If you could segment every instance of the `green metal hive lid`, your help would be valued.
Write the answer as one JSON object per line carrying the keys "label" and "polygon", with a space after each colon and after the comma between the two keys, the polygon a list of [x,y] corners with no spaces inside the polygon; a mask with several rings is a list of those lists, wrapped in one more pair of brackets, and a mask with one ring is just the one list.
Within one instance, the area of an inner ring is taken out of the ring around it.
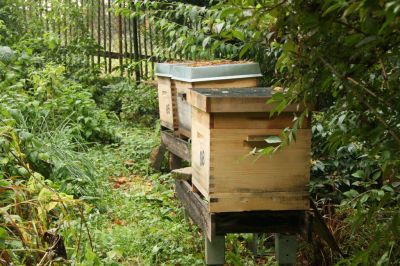
{"label": "green metal hive lid", "polygon": [[157,63],[155,67],[155,74],[156,76],[167,77],[172,77],[172,72],[174,67],[184,65],[184,63]]}
{"label": "green metal hive lid", "polygon": [[189,82],[196,82],[209,81],[220,80],[237,79],[257,77],[262,77],[260,67],[258,63],[241,63],[239,64],[230,64],[216,65],[206,66],[192,67],[185,65],[176,65],[172,70],[172,79],[180,81]]}

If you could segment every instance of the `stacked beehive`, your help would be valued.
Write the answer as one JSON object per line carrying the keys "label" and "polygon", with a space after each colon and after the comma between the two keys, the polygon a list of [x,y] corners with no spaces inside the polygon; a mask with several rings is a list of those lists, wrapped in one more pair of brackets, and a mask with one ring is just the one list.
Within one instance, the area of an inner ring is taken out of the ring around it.
{"label": "stacked beehive", "polygon": [[175,120],[174,129],[180,136],[190,138],[192,145],[192,184],[208,202],[209,212],[236,212],[260,210],[304,210],[309,208],[307,186],[309,182],[310,146],[310,124],[307,120],[297,132],[297,142],[271,156],[256,157],[248,156],[254,148],[264,148],[269,144],[264,140],[272,136],[278,136],[283,129],[291,126],[294,114],[301,111],[298,105],[288,106],[279,116],[269,117],[268,113],[274,107],[265,103],[271,96],[270,88],[257,88],[260,71],[258,64],[246,63],[204,66],[192,65],[182,65],[173,67],[171,78],[176,90]]}

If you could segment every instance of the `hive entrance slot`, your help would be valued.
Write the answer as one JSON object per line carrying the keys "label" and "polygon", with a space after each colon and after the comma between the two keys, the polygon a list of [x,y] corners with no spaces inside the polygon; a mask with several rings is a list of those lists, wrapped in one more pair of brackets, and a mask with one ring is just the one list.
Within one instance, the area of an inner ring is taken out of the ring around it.
{"label": "hive entrance slot", "polygon": [[269,143],[268,144],[267,139],[272,137],[277,138],[279,138],[279,136],[273,135],[249,135],[251,136],[247,136],[246,140],[243,142],[248,146],[249,146],[253,148],[260,148],[273,147],[277,147],[279,144],[279,142],[275,143]]}

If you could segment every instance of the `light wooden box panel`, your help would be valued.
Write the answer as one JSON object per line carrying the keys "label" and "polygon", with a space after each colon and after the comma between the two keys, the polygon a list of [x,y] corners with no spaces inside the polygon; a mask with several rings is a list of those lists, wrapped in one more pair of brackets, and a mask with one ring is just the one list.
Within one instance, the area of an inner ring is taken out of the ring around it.
{"label": "light wooden box panel", "polygon": [[175,81],[168,77],[161,77],[157,77],[158,90],[159,106],[160,120],[160,124],[165,127],[172,130],[178,130],[178,118],[177,113],[176,96],[176,92]]}
{"label": "light wooden box panel", "polygon": [[[206,104],[202,106],[201,101],[197,101],[197,106],[192,107],[192,183],[208,201],[210,212],[227,212],[269,210],[304,210],[309,208],[308,186],[310,175],[310,165],[311,139],[310,120],[306,120],[297,134],[297,141],[284,149],[269,156],[254,156],[249,154],[254,148],[254,143],[248,141],[249,136],[254,137],[258,136],[262,140],[270,136],[278,136],[284,128],[291,126],[294,115],[295,106],[290,106],[277,117],[269,118],[266,111],[272,108],[265,104],[265,96],[263,102],[264,112],[257,112],[241,113],[241,105],[231,106],[228,113],[224,112],[207,113],[206,110],[217,110],[212,102],[205,100]],[[253,101],[257,102],[261,97],[247,99],[244,109],[248,108],[247,103]],[[218,104],[224,104],[223,100],[219,99]],[[192,93],[192,104],[193,97],[197,97],[196,93]],[[266,145],[266,141],[261,141],[261,145]],[[255,104],[254,109],[261,108]],[[226,98],[227,103],[233,100]],[[237,109],[237,113],[232,112]]]}
{"label": "light wooden box panel", "polygon": [[246,78],[242,79],[235,79],[221,80],[201,82],[191,82],[175,81],[177,94],[177,107],[179,130],[180,134],[190,138],[192,125],[190,98],[191,97],[190,90],[196,88],[224,89],[239,88],[254,87],[258,85],[259,79],[257,78]]}

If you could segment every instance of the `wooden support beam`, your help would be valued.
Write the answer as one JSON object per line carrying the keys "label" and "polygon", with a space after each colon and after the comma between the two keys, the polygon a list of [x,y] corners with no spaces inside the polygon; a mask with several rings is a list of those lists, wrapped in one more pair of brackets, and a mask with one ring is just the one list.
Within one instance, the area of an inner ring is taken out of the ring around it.
{"label": "wooden support beam", "polygon": [[206,265],[224,265],[225,261],[225,236],[223,235],[221,236],[216,236],[211,242],[206,236],[205,239],[205,257]]}
{"label": "wooden support beam", "polygon": [[192,168],[190,167],[185,167],[187,168],[176,169],[171,172],[174,179],[179,180],[190,181],[192,176]]}
{"label": "wooden support beam", "polygon": [[170,152],[176,155],[186,161],[191,161],[191,154],[189,144],[188,142],[178,138],[173,135],[173,134],[166,131],[162,131],[161,134],[161,138],[162,142]]}
{"label": "wooden support beam", "polygon": [[164,156],[165,152],[166,154],[166,149],[164,145],[162,144],[154,148],[153,149],[150,155],[151,167],[156,170],[159,171],[161,170],[162,163]]}
{"label": "wooden support beam", "polygon": [[295,235],[290,235],[276,234],[275,237],[275,247],[276,261],[277,259],[279,265],[281,266],[285,265],[286,266],[295,265],[296,261],[296,253],[298,246],[298,244],[297,239]]}
{"label": "wooden support beam", "polygon": [[178,169],[182,167],[182,159],[176,155],[170,152],[169,155],[169,169],[172,170]]}
{"label": "wooden support beam", "polygon": [[230,233],[276,233],[296,235],[301,234],[309,228],[306,222],[307,213],[304,211],[255,211],[243,212],[221,213],[209,213],[208,203],[200,198],[198,194],[193,192],[190,184],[186,181],[180,180],[175,180],[175,190],[178,197],[181,201],[186,211],[196,224],[204,231],[211,241],[215,235],[224,235]]}
{"label": "wooden support beam", "polygon": [[214,229],[213,222],[213,215],[208,212],[207,204],[202,200],[198,194],[193,193],[191,187],[188,182],[180,180],[175,180],[175,191],[177,196],[180,200],[187,213],[195,223],[199,226],[210,241],[212,241],[215,235],[212,230]]}

